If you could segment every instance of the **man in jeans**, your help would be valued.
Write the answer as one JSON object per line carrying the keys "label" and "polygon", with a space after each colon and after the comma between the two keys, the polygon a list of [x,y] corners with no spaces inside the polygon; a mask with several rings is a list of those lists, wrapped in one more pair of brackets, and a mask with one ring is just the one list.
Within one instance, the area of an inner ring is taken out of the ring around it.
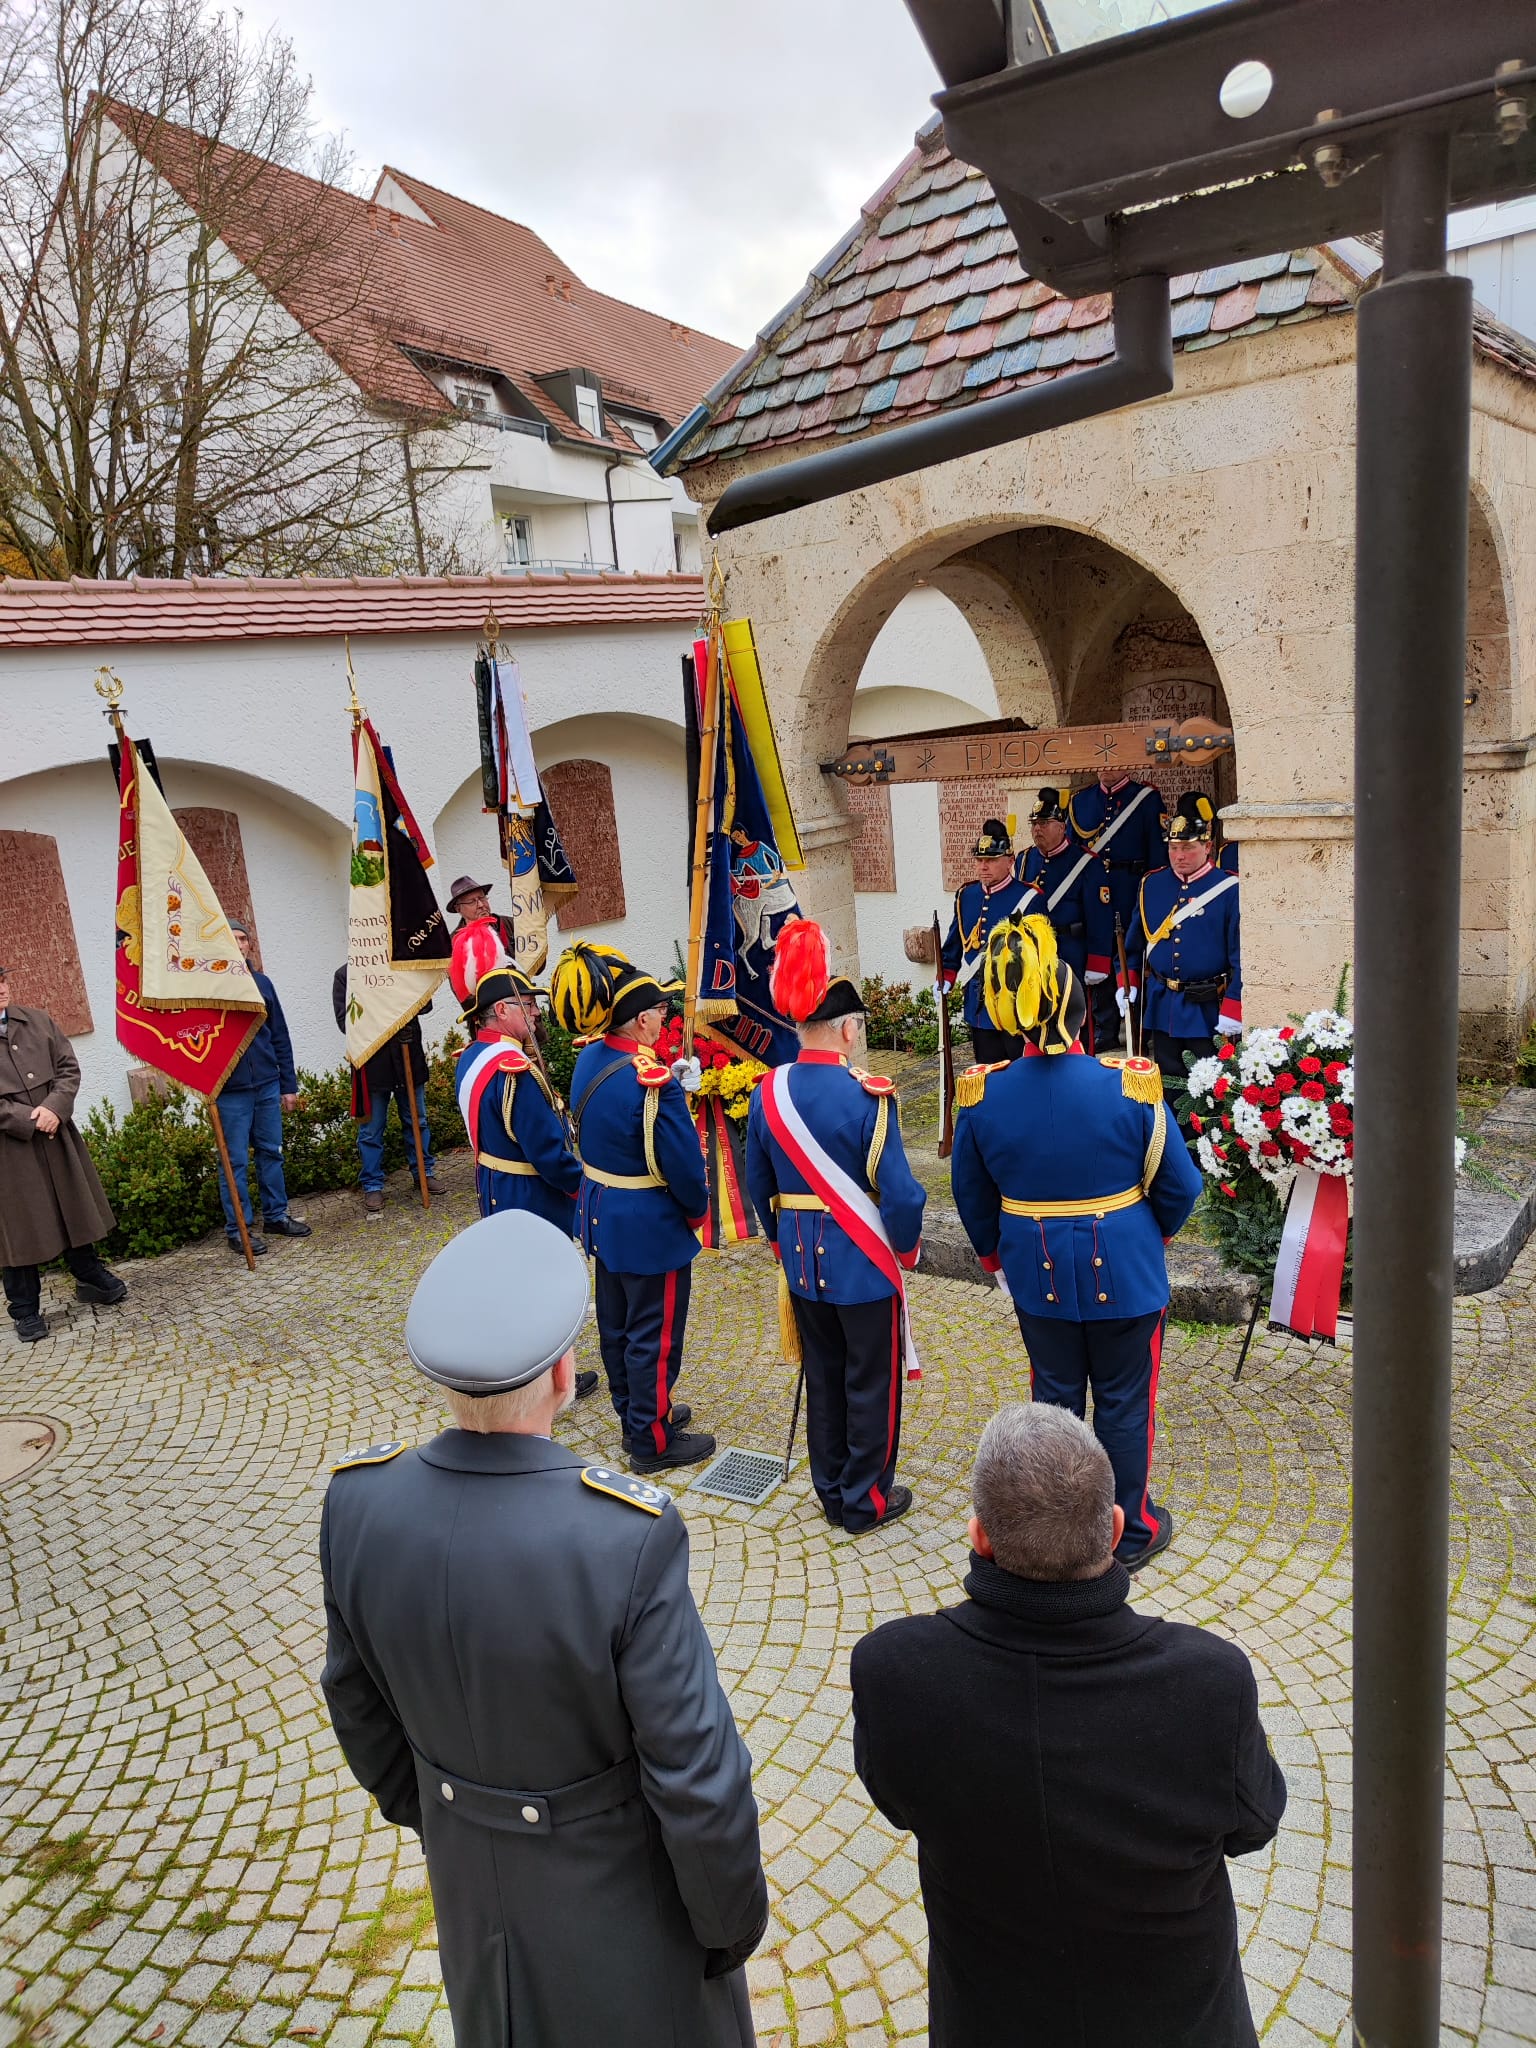
{"label": "man in jeans", "polygon": [[[267,1009],[266,1018],[220,1093],[217,1103],[248,1229],[253,1223],[246,1178],[250,1150],[255,1149],[265,1233],[295,1238],[309,1237],[312,1227],[290,1215],[283,1169],[282,1115],[298,1106],[298,1084],[289,1032],[274,985],[252,962],[252,945],[246,925],[232,918],[229,922]],[[242,1251],[237,1216],[221,1164],[218,1180],[230,1249]],[[260,1256],[268,1250],[264,1237],[252,1235],[252,1251]]]}
{"label": "man in jeans", "polygon": [[[425,1165],[427,1193],[434,1195],[446,1192],[437,1175],[426,1105],[427,1063],[419,1014],[382,1045],[360,1068],[352,1070],[352,1111],[356,1124],[364,1209],[367,1220],[380,1220],[384,1206],[385,1142],[389,1105],[393,1098],[405,1142],[407,1163],[414,1186],[419,1180],[402,1048],[408,1049]],[[333,1008],[339,1030],[347,1031],[347,964],[342,964],[333,976]]]}

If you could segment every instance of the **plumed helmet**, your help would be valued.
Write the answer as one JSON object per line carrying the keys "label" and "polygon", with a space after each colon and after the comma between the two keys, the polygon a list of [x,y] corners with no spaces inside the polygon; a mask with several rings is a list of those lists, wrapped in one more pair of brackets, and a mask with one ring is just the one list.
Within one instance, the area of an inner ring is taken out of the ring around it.
{"label": "plumed helmet", "polygon": [[775,944],[769,995],[777,1011],[796,1025],[833,1021],[842,1016],[863,1013],[864,1005],[855,984],[845,976],[832,976],[830,943],[820,924],[802,917],[789,920],[779,931]]}
{"label": "plumed helmet", "polygon": [[494,918],[488,917],[462,926],[453,935],[449,979],[454,993],[465,1010],[473,1007],[474,992],[480,980],[494,969],[512,964],[503,944],[498,923]]}
{"label": "plumed helmet", "polygon": [[1039,790],[1030,812],[1031,823],[1055,818],[1065,822],[1068,815],[1064,794],[1059,787],[1044,787]]}
{"label": "plumed helmet", "polygon": [[550,981],[550,1009],[563,1028],[574,1035],[586,1035],[607,1029],[616,992],[616,968],[630,966],[625,956],[614,947],[588,942],[575,942],[564,951],[556,963]]}
{"label": "plumed helmet", "polygon": [[1170,841],[1207,842],[1213,838],[1215,823],[1215,809],[1209,797],[1202,791],[1186,791],[1181,795],[1168,823],[1167,836]]}
{"label": "plumed helmet", "polygon": [[1059,957],[1056,936],[1048,918],[1038,914],[1005,920],[990,936],[983,966],[983,1003],[995,1029],[1009,1036],[1029,1038],[1047,1053],[1067,1051],[1079,1035],[1086,1009],[1085,994],[1068,964]]}
{"label": "plumed helmet", "polygon": [[977,859],[1010,856],[1013,851],[1012,839],[1007,824],[998,818],[989,818],[984,820],[972,849],[972,856]]}

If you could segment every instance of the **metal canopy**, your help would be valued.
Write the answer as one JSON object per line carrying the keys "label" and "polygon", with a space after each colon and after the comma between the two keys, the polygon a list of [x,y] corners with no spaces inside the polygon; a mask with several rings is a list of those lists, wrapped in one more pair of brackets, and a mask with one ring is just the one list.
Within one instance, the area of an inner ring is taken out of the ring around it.
{"label": "metal canopy", "polygon": [[[1516,196],[1536,185],[1536,136],[1513,111],[1536,85],[1532,0],[1482,0],[1462,9],[1428,0],[1241,0],[1056,56],[1043,56],[1028,0],[1009,0],[1014,24],[1006,30],[995,0],[907,0],[947,88],[936,97],[950,150],[986,171],[1032,275],[1079,296],[1153,270],[1166,275],[1376,228],[1382,217],[1381,140],[1416,124],[1451,136],[1450,203],[1462,206]],[[1221,108],[1222,83],[1238,65],[1267,64],[1274,86],[1259,111],[1237,120]],[[963,67],[998,61],[987,75]]]}

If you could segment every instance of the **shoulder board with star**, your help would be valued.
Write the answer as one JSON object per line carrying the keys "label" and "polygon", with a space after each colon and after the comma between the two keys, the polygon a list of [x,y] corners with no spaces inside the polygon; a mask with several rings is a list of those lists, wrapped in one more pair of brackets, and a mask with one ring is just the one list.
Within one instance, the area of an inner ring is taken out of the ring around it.
{"label": "shoulder board with star", "polygon": [[896,1091],[896,1082],[890,1078],[870,1073],[862,1069],[852,1068],[851,1072],[865,1092],[873,1096],[882,1096],[892,1094]]}
{"label": "shoulder board with star", "polygon": [[386,1464],[403,1452],[406,1447],[404,1440],[394,1440],[376,1444],[350,1453],[335,1463],[332,1468],[333,1473],[356,1467]]}
{"label": "shoulder board with star", "polygon": [[998,1062],[973,1065],[957,1077],[955,1084],[955,1107],[968,1109],[982,1102],[987,1079],[990,1075],[1007,1067],[1011,1062]]}
{"label": "shoulder board with star", "polygon": [[650,1485],[636,1476],[619,1472],[607,1466],[584,1467],[580,1476],[583,1485],[597,1492],[619,1500],[630,1506],[657,1516],[663,1513],[671,1498],[667,1490]]}
{"label": "shoulder board with star", "polygon": [[643,1052],[633,1055],[633,1064],[636,1077],[642,1087],[659,1088],[672,1078],[669,1067],[657,1061],[648,1054]]}
{"label": "shoulder board with star", "polygon": [[1099,1063],[1107,1068],[1120,1071],[1122,1094],[1128,1098],[1152,1104],[1162,1101],[1164,1096],[1163,1075],[1156,1062],[1146,1057],[1117,1054],[1099,1055]]}

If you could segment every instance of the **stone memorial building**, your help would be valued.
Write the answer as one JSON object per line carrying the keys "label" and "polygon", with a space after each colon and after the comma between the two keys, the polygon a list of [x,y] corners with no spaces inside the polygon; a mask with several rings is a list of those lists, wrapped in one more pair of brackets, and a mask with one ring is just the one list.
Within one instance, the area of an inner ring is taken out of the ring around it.
{"label": "stone memorial building", "polygon": [[[810,862],[801,887],[807,910],[828,922],[847,964],[871,948],[870,889],[889,891],[911,787],[851,790],[820,771],[854,739],[957,723],[974,696],[927,672],[922,690],[871,690],[866,666],[878,637],[884,678],[902,675],[902,619],[938,592],[961,614],[989,673],[997,712],[1043,727],[1207,713],[1235,732],[1234,753],[1203,771],[1242,859],[1246,1014],[1264,1022],[1330,998],[1352,949],[1354,452],[1354,304],[1378,268],[1374,249],[1354,241],[1212,269],[1172,280],[1176,384],[1169,396],[734,531],[719,542],[729,612],[752,616]],[[1068,301],[1026,275],[987,182],[947,152],[934,122],[846,236],[659,457],[707,509],[734,478],[861,434],[1090,366],[1114,352],[1107,296]],[[1536,346],[1478,310],[1473,394],[1464,833],[1462,1044],[1469,1071],[1505,1071],[1536,1004]],[[968,826],[986,810],[1027,810],[1024,790],[963,782],[927,797],[943,836],[944,881],[952,886]],[[885,925],[927,921],[927,896],[892,907]],[[1166,795],[1188,782],[1187,770],[1158,777]]]}

